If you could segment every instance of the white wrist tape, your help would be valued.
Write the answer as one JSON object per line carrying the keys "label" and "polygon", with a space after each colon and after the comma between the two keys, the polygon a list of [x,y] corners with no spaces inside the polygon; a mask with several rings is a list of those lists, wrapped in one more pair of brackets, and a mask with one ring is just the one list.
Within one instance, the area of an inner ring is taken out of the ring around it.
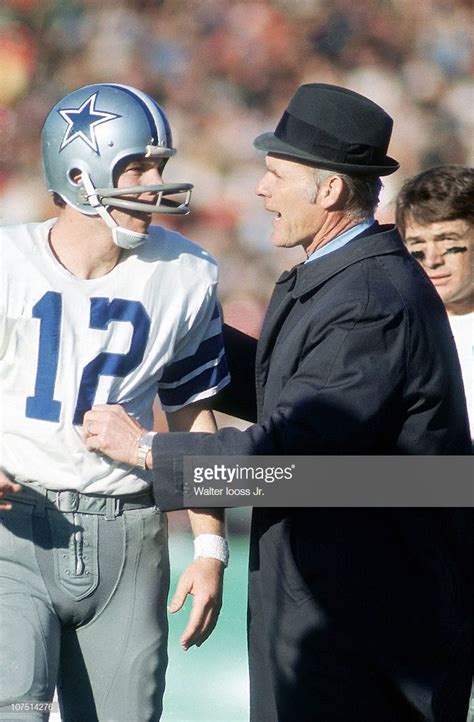
{"label": "white wrist tape", "polygon": [[217,559],[223,563],[226,568],[228,566],[229,554],[228,544],[225,538],[215,534],[199,534],[194,540],[194,559],[201,558],[212,558]]}

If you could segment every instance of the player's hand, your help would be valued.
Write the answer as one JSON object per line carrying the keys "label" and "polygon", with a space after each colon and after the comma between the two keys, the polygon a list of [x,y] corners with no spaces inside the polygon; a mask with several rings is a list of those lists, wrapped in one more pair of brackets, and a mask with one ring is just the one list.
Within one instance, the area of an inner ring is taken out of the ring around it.
{"label": "player's hand", "polygon": [[125,411],[121,405],[94,405],[92,409],[85,413],[83,422],[84,438],[87,449],[91,451],[99,451],[117,461],[134,466],[137,461],[138,442],[141,434],[147,430]]}
{"label": "player's hand", "polygon": [[21,491],[22,487],[20,484],[11,481],[8,477],[4,472],[0,471],[0,511],[7,511],[11,509],[12,505],[10,501],[3,501],[4,495]]}
{"label": "player's hand", "polygon": [[170,613],[174,613],[180,610],[183,606],[188,594],[193,595],[193,601],[192,608],[187,625],[181,637],[180,642],[182,648],[185,652],[193,645],[199,646],[209,637],[216,625],[222,602],[222,591],[224,567],[223,563],[216,559],[210,558],[198,558],[184,571],[178,582],[175,594],[168,608]]}

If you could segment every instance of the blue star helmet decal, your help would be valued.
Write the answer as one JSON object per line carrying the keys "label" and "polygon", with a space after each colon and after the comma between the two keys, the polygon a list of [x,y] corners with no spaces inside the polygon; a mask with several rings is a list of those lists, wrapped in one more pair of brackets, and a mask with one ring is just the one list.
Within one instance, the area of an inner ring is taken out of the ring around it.
{"label": "blue star helmet decal", "polygon": [[100,155],[96,134],[96,129],[99,125],[121,117],[122,116],[113,113],[97,110],[95,104],[97,98],[98,92],[96,92],[85,100],[79,108],[75,109],[67,109],[58,111],[62,118],[67,122],[68,126],[61,145],[60,152],[71,143],[78,138],[85,142],[94,152]]}

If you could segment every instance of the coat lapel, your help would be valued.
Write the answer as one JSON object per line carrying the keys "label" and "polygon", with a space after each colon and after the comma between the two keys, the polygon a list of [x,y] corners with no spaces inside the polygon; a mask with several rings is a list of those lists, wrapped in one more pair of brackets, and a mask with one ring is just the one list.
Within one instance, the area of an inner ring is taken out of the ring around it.
{"label": "coat lapel", "polygon": [[274,345],[281,328],[291,309],[297,300],[292,294],[297,277],[296,273],[298,266],[296,266],[289,271],[285,271],[277,281],[265,316],[257,348],[256,361],[256,378],[257,406],[260,414],[263,404],[263,391],[266,381],[270,362]]}

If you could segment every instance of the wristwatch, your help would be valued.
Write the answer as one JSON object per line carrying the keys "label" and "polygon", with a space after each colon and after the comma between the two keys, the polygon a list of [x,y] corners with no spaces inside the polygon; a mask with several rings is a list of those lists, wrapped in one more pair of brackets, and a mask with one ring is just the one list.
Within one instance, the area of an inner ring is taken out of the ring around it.
{"label": "wristwatch", "polygon": [[146,469],[146,460],[148,453],[151,449],[154,436],[155,436],[156,432],[150,431],[142,433],[139,439],[138,444],[136,464],[140,469]]}

